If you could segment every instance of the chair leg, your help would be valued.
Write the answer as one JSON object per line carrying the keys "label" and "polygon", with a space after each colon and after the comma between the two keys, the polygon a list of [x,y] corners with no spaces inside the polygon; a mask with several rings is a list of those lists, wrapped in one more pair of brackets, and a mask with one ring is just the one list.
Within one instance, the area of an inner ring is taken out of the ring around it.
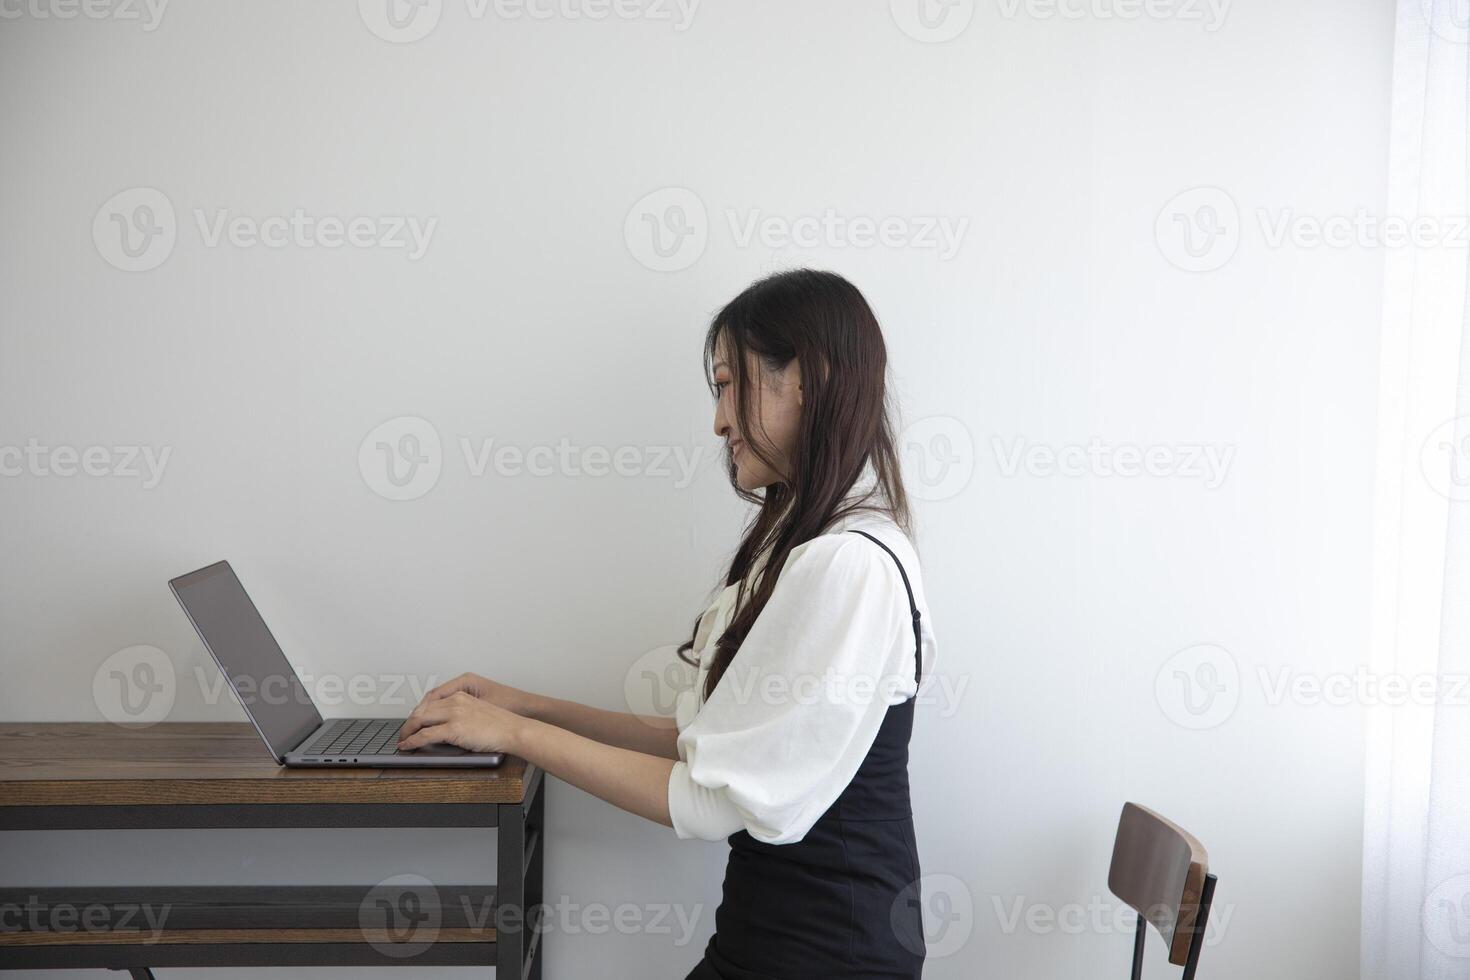
{"label": "chair leg", "polygon": [[1207,924],[1216,884],[1216,875],[1207,874],[1203,887],[1188,954],[1182,980],[1193,980],[1195,974],[1200,953],[1205,941]]}
{"label": "chair leg", "polygon": [[1147,921],[1140,912],[1137,919],[1132,965],[1131,980],[1141,980]]}

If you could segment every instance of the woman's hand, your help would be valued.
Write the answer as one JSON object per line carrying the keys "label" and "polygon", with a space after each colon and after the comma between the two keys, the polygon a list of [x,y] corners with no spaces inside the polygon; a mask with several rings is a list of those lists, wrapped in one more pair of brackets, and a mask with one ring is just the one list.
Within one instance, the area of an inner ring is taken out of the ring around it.
{"label": "woman's hand", "polygon": [[459,692],[464,692],[474,698],[497,706],[521,715],[530,717],[534,696],[520,690],[472,673],[465,673],[427,692],[419,706],[423,706],[437,700],[445,699]]}
{"label": "woman's hand", "polygon": [[518,752],[518,735],[526,722],[521,716],[492,702],[478,698],[464,688],[439,698],[427,697],[409,717],[400,732],[399,749],[405,751],[436,743],[452,744],[473,752]]}

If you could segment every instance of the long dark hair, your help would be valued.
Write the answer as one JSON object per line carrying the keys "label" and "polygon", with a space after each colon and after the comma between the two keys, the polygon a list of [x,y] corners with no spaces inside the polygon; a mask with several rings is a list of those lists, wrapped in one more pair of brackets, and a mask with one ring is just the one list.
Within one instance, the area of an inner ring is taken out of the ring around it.
{"label": "long dark hair", "polygon": [[[782,481],[756,492],[738,487],[734,461],[726,457],[729,478],[739,497],[760,506],[748,524],[725,577],[725,586],[739,584],[733,617],[717,640],[703,695],[709,698],[768,600],[791,550],[825,532],[835,522],[861,509],[888,514],[902,530],[909,531],[910,513],[903,488],[888,399],[886,350],[878,320],[859,289],[835,273],[802,269],[779,273],[757,281],[728,303],[712,320],[704,342],[704,367],[712,393],[715,353],[722,347],[734,387],[739,431],[749,452],[776,469],[773,451],[751,424],[752,389],[761,379],[750,377],[750,354],[769,371],[779,371],[798,359],[803,398],[795,444]],[[870,465],[877,480],[868,492],[855,496],[851,491]],[[678,650],[692,664],[693,638]],[[751,571],[762,567],[752,583]]]}

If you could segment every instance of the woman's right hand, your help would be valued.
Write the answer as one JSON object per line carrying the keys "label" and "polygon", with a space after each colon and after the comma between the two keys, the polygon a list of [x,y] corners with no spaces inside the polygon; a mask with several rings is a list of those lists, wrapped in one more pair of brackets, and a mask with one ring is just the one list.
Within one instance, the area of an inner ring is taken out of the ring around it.
{"label": "woman's right hand", "polygon": [[472,673],[465,673],[431,690],[425,695],[422,704],[449,697],[462,691],[479,700],[484,701],[523,716],[530,717],[534,697],[526,692]]}

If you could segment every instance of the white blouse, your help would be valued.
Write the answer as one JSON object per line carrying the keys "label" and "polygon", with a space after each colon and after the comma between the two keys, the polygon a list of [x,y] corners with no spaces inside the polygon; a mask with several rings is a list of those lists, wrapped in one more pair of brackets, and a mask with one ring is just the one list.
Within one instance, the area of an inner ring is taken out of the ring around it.
{"label": "white blouse", "polygon": [[903,581],[893,560],[877,544],[850,530],[870,532],[895,552],[907,572],[921,616],[923,675],[927,684],[937,652],[916,553],[904,533],[886,516],[860,512],[792,550],[771,595],[708,702],[701,697],[717,638],[729,623],[738,586],[726,587],[700,619],[692,652],[701,664],[693,688],[679,693],[676,708],[678,758],[669,779],[668,800],[673,828],[681,839],[720,840],[742,829],[772,845],[799,841],[847,787],[871,747],[888,709],[916,694],[912,617]]}

